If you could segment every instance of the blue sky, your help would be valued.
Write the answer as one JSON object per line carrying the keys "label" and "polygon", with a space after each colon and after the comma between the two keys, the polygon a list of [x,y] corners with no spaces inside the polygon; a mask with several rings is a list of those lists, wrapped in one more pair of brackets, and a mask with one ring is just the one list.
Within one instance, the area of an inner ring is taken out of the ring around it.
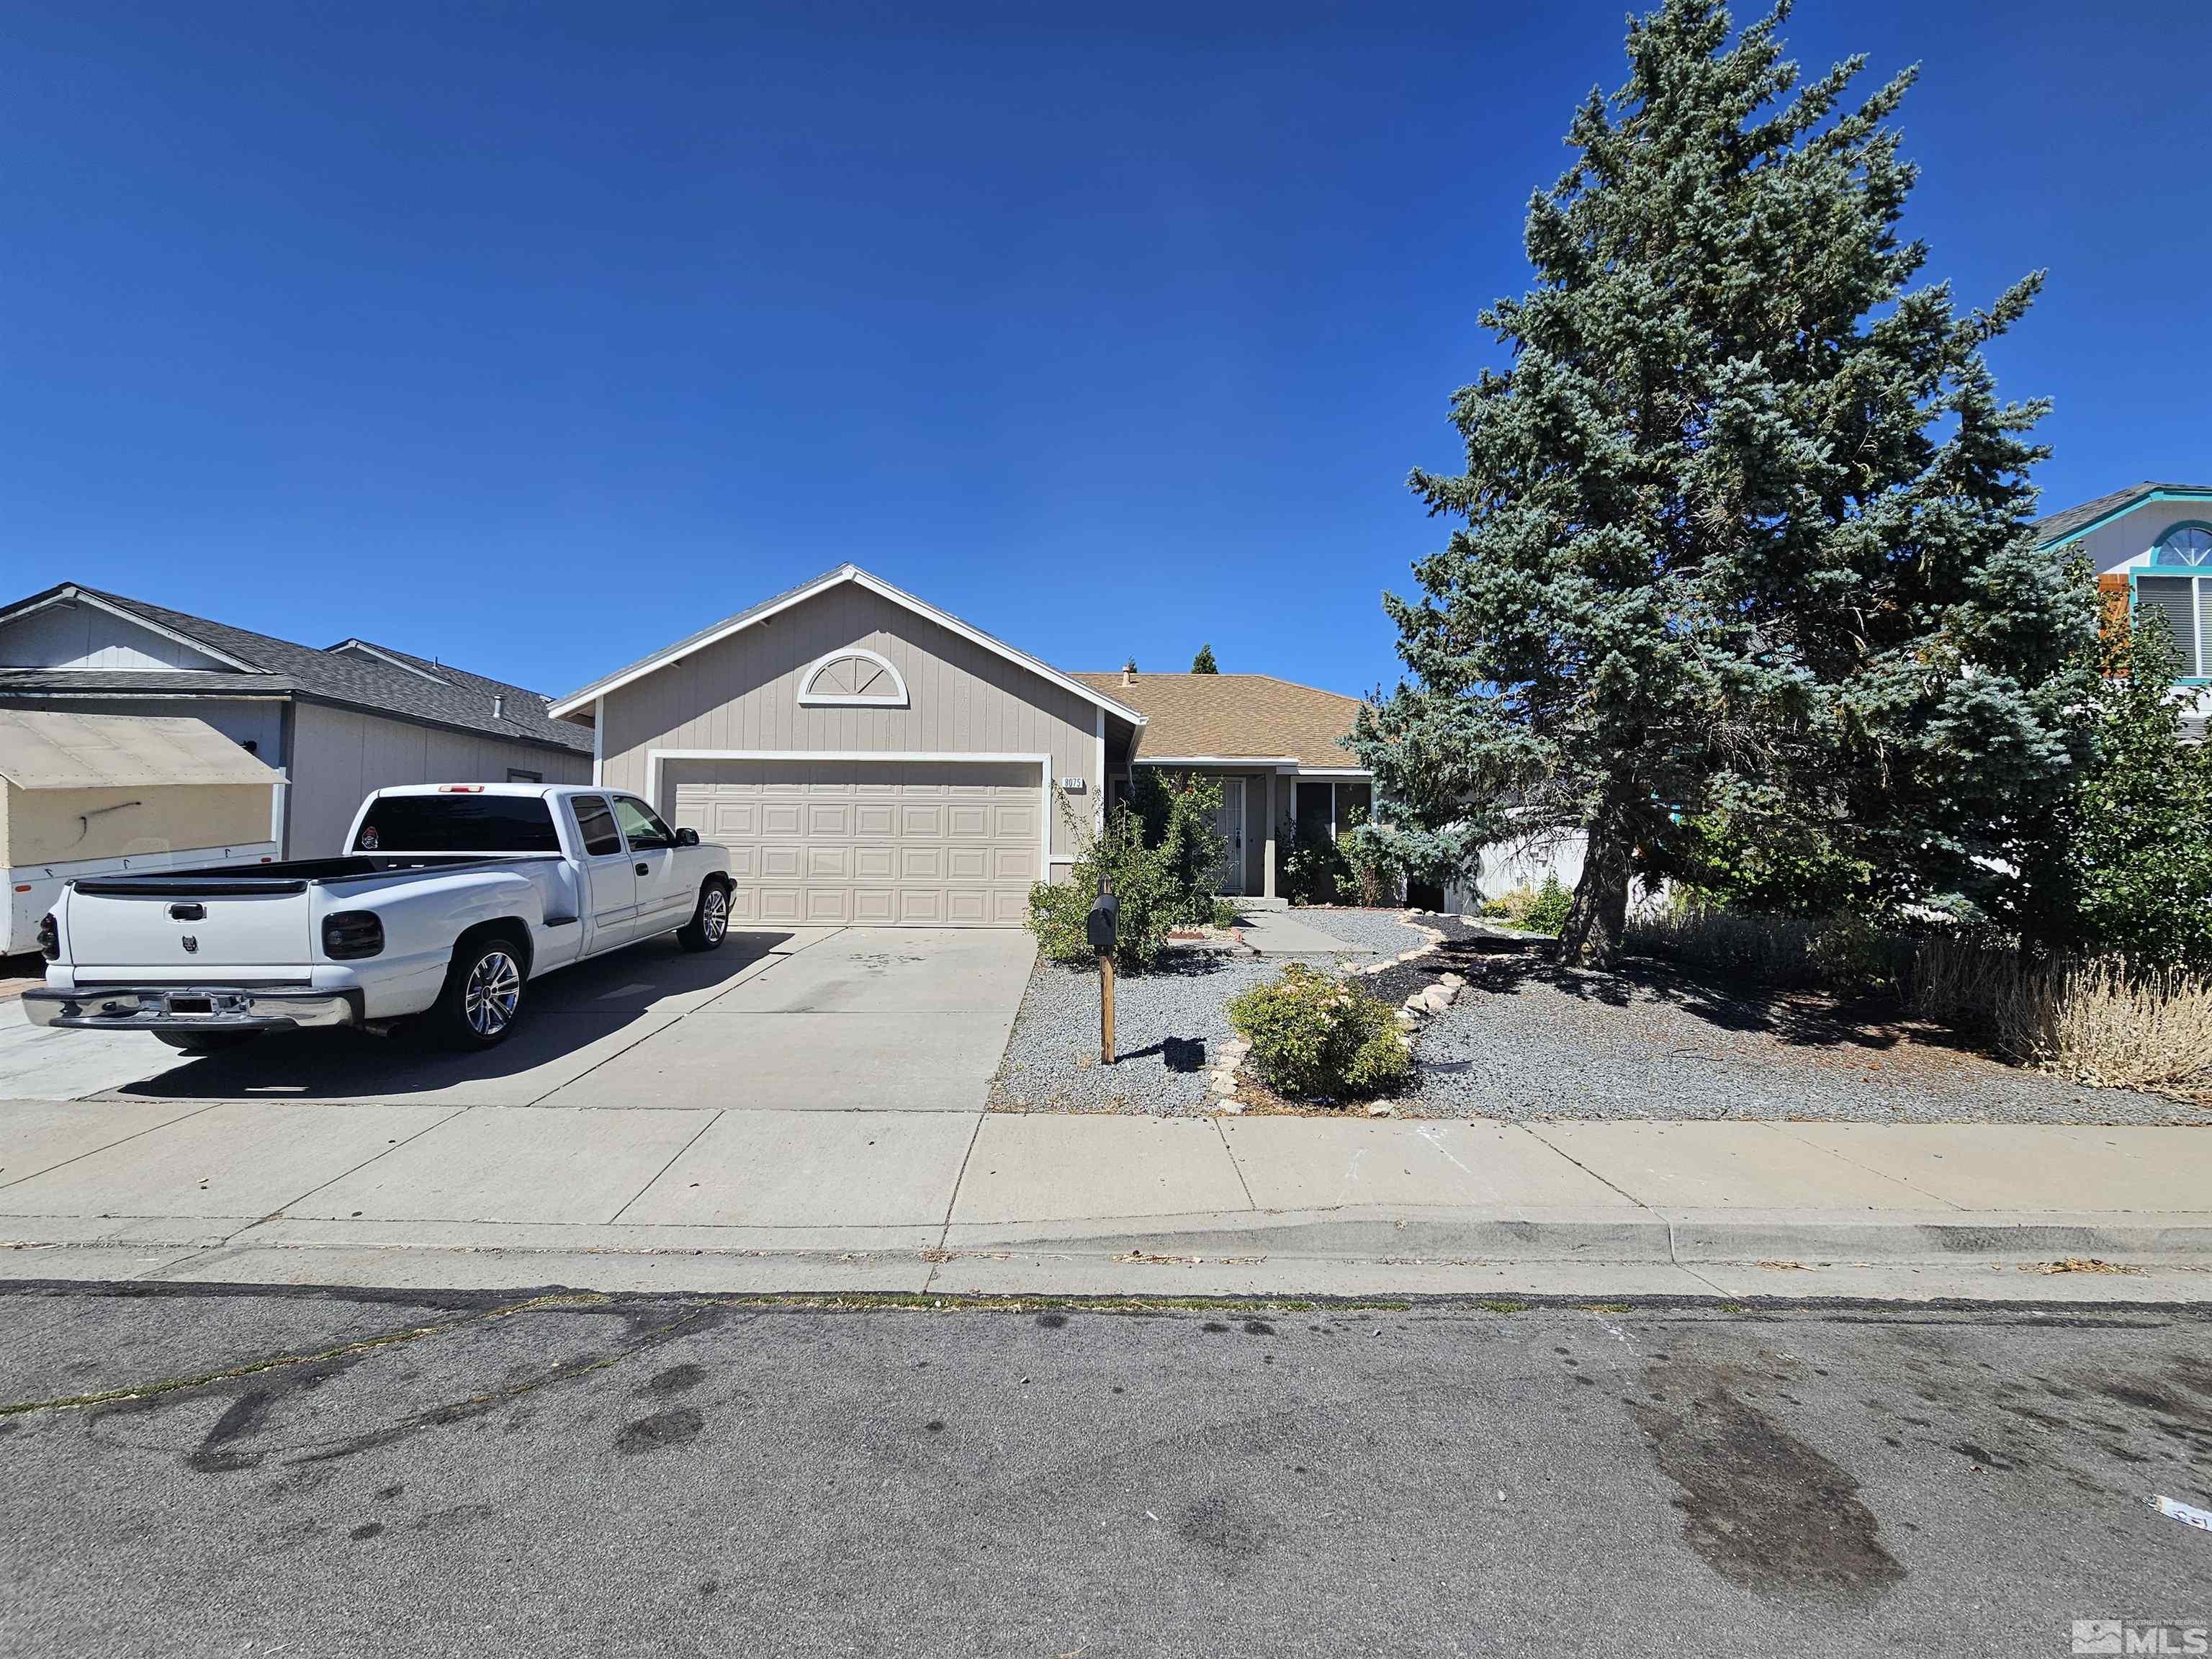
{"label": "blue sky", "polygon": [[[1061,666],[1183,668],[1202,639],[1224,663],[1358,692],[1397,673],[1378,594],[1443,536],[1404,489],[1409,467],[1455,467],[1446,399],[1498,352],[1474,321],[1482,303],[1526,287],[1522,206],[1565,163],[1560,136],[1578,96],[1620,79],[1622,5],[1045,7],[210,4],[126,7],[76,1],[1,8],[0,597],[75,579],[318,644],[356,633],[558,693],[848,557]],[[2048,297],[1995,357],[2008,395],[2052,395],[2047,510],[2145,477],[2204,481],[2207,361],[2209,9],[2150,3],[2093,24],[2079,5],[1811,0],[1787,31],[1808,66],[1863,50],[1875,75],[1923,65],[1902,122],[1924,177],[1907,223],[1969,301],[2047,265]]]}

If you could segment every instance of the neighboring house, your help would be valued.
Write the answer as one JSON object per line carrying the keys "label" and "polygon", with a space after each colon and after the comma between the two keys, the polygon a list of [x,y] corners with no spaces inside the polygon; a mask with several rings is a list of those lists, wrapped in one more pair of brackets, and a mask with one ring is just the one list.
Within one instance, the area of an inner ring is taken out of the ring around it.
{"label": "neighboring house", "polygon": [[[1256,676],[1218,676],[1222,702],[1161,693],[1157,720],[1176,740],[1159,741],[1148,677],[1067,674],[848,564],[720,622],[554,702],[552,715],[590,722],[597,741],[595,781],[642,794],[674,821],[732,850],[734,922],[1014,927],[1024,920],[1030,884],[1066,875],[1119,781],[1154,760],[1244,777],[1253,799],[1239,884],[1273,892],[1273,860],[1253,860],[1294,799],[1314,813],[1339,785],[1366,778],[1334,744],[1349,728],[1355,702]],[[1207,677],[1158,676],[1163,686]]]}
{"label": "neighboring house", "polygon": [[549,716],[542,695],[356,638],[319,650],[75,584],[62,584],[0,609],[0,707],[127,716],[192,716],[204,721],[283,774],[269,835],[291,858],[337,854],[360,800],[372,789],[400,783],[520,780],[581,783],[591,774],[591,732]]}
{"label": "neighboring house", "polygon": [[2136,614],[2153,608],[2165,614],[2181,659],[2177,690],[2193,734],[2201,735],[2206,717],[2212,710],[2212,486],[2145,482],[2051,515],[2034,526],[2043,549],[2057,559],[2086,558],[2108,600],[2127,603]]}
{"label": "neighboring house", "polygon": [[1224,798],[1218,823],[1231,848],[1220,891],[1272,899],[1277,896],[1282,827],[1297,822],[1326,823],[1332,837],[1370,807],[1372,774],[1344,745],[1361,704],[1358,699],[1261,674],[1182,673],[1154,674],[1125,669],[1112,672],[1084,672],[1074,677],[1143,713],[1147,721],[1134,764],[1202,775],[1219,781]]}

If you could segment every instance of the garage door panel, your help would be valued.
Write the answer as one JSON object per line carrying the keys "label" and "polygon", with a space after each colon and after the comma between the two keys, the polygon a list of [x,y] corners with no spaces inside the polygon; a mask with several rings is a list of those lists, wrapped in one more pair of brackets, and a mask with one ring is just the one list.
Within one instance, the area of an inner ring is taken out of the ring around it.
{"label": "garage door panel", "polygon": [[730,852],[733,920],[755,923],[1015,927],[1025,921],[1028,888],[1040,874],[1042,817],[1036,767],[1008,763],[796,761],[671,763],[674,805],[678,820]]}

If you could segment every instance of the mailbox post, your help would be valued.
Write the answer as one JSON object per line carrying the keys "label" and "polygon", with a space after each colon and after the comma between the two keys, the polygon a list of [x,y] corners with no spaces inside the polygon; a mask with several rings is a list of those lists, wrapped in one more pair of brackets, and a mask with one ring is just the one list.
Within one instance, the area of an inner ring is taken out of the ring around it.
{"label": "mailbox post", "polygon": [[1115,1064],[1114,1010],[1114,959],[1118,916],[1118,897],[1112,893],[1103,876],[1100,892],[1086,917],[1087,940],[1099,963],[1102,992],[1101,1060],[1106,1065]]}

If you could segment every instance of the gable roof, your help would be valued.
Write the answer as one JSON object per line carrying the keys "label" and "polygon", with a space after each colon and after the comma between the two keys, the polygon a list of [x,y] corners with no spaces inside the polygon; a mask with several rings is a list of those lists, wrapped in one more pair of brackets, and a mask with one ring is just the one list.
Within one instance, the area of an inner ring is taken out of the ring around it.
{"label": "gable roof", "polygon": [[[0,674],[0,689],[111,689],[289,693],[392,716],[428,722],[582,754],[590,754],[593,742],[587,728],[550,717],[543,694],[377,647],[386,657],[403,657],[412,667],[337,648],[317,649],[74,583],[64,583],[0,610],[0,621],[58,599],[80,599],[127,617],[236,665],[238,673],[21,670]],[[501,698],[501,714],[494,715],[493,697]]]}
{"label": "gable roof", "polygon": [[584,712],[599,698],[835,586],[849,582],[904,608],[1085,699],[1121,719],[1142,726],[1146,717],[1134,708],[1021,651],[848,562],[699,631],[556,701],[550,707],[556,716]]}
{"label": "gable roof", "polygon": [[2041,519],[2033,525],[2039,547],[2051,547],[2081,535],[2146,500],[2177,499],[2212,501],[2212,485],[2154,483],[2146,480]]}
{"label": "gable roof", "polygon": [[1133,684],[1123,684],[1121,672],[1079,673],[1077,678],[1101,689],[1110,686],[1115,695],[1140,709],[1148,719],[1138,760],[1245,759],[1295,763],[1311,769],[1360,769],[1363,763],[1343,745],[1362,702],[1358,699],[1261,674],[1137,673]]}

